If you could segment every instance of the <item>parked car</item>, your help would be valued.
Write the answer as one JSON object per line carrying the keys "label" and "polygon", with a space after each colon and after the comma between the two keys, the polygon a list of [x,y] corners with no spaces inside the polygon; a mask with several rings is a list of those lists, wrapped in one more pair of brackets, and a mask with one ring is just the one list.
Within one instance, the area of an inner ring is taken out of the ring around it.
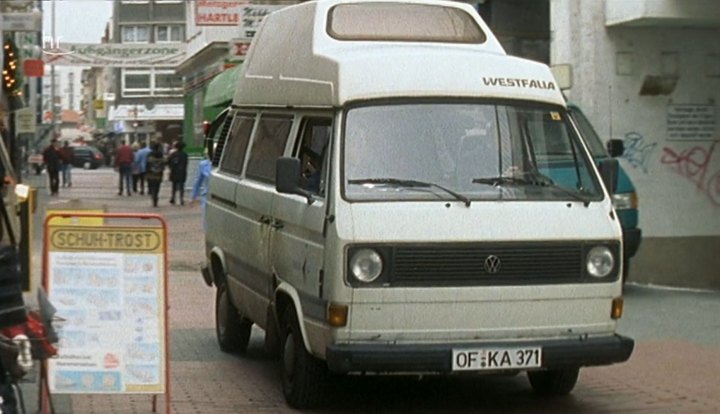
{"label": "parked car", "polygon": [[[616,186],[612,196],[613,204],[617,212],[623,231],[623,281],[627,280],[629,270],[630,260],[637,252],[642,239],[642,232],[639,226],[639,210],[637,193],[634,185],[626,171],[621,166],[618,171]],[[611,157],[620,157],[624,151],[623,140],[612,139],[607,142],[607,146],[604,146],[602,140],[580,108],[572,103],[568,103],[568,109],[585,139],[592,154],[598,164]]]}
{"label": "parked car", "polygon": [[85,169],[96,169],[104,164],[104,156],[97,148],[89,146],[78,146],[74,148],[74,156],[73,165],[76,167],[81,167]]}

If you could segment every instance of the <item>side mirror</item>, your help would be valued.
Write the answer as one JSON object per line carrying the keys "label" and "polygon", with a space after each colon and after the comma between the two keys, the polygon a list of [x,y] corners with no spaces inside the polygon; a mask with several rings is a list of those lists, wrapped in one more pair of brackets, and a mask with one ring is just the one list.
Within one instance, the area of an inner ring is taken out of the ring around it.
{"label": "side mirror", "polygon": [[624,151],[624,142],[619,139],[610,139],[607,143],[607,150],[611,157],[618,157],[623,155]]}
{"label": "side mirror", "polygon": [[301,188],[300,184],[301,180],[301,163],[300,159],[291,157],[279,157],[276,162],[276,190],[280,193],[301,195],[307,198],[308,205],[315,202],[311,193]]}
{"label": "side mirror", "polygon": [[602,160],[599,165],[599,171],[604,184],[611,197],[615,193],[617,186],[617,180],[618,176],[619,164],[618,160],[613,158]]}

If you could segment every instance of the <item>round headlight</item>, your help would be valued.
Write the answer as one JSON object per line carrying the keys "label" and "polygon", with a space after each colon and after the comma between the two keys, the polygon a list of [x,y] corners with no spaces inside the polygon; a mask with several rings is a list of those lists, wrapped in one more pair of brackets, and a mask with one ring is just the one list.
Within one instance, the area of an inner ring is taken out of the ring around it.
{"label": "round headlight", "polygon": [[613,268],[615,260],[609,248],[602,246],[596,246],[590,250],[587,256],[587,269],[589,274],[594,277],[601,278],[609,275]]}
{"label": "round headlight", "polygon": [[367,249],[361,249],[355,252],[350,261],[350,269],[355,278],[362,282],[369,283],[377,279],[382,272],[383,265],[381,256],[374,250],[365,248]]}

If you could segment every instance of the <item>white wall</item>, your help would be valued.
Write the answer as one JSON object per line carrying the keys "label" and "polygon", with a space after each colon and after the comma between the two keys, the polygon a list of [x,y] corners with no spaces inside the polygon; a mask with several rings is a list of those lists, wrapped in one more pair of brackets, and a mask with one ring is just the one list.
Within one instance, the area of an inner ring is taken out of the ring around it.
{"label": "white wall", "polygon": [[[640,199],[640,224],[644,237],[720,236],[720,120],[720,29],[605,27],[605,3],[597,1],[551,0],[551,60],[552,64],[569,63],[574,66],[574,86],[567,96],[583,108],[601,136],[625,139],[626,153],[620,161],[635,183]],[[707,122],[712,130],[708,140],[697,137],[672,139],[669,129],[669,111],[687,104],[701,105],[702,109],[713,111]],[[655,76],[669,82],[676,78],[676,87],[669,95],[641,96],[640,91],[647,76]]]}

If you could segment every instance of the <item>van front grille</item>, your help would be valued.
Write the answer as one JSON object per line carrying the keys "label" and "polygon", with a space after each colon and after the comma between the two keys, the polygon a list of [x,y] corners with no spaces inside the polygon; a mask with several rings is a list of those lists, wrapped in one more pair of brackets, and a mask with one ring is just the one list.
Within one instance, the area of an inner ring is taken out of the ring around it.
{"label": "van front grille", "polygon": [[554,243],[518,244],[512,243],[490,244],[455,245],[396,246],[393,250],[390,276],[392,285],[409,286],[507,285],[522,284],[544,284],[580,282],[583,278],[583,246],[581,242],[574,243]]}

